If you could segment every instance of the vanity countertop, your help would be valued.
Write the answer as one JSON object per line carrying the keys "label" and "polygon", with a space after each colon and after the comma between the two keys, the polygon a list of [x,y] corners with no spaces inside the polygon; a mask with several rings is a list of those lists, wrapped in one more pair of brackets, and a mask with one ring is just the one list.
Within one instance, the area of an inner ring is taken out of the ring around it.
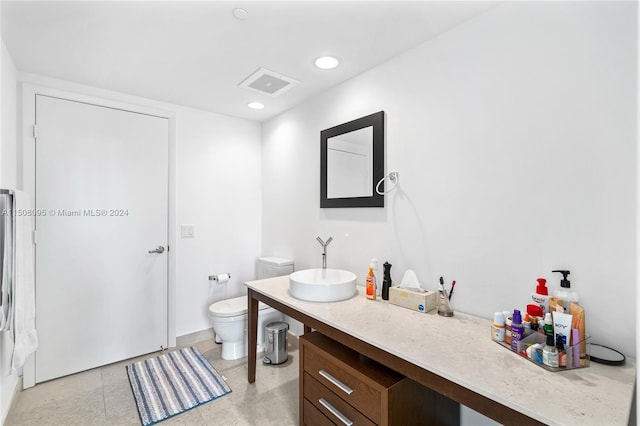
{"label": "vanity countertop", "polygon": [[456,312],[454,317],[447,318],[437,315],[436,311],[421,313],[397,306],[382,300],[371,301],[366,299],[363,288],[358,286],[358,295],[345,301],[330,303],[305,302],[291,297],[288,292],[289,280],[287,276],[247,282],[247,287],[295,310],[481,395],[544,423],[554,425],[626,425],[630,414],[636,374],[635,360],[628,357],[625,365],[620,367],[607,366],[591,362],[589,367],[560,372],[547,371],[492,341],[490,337],[491,320]]}

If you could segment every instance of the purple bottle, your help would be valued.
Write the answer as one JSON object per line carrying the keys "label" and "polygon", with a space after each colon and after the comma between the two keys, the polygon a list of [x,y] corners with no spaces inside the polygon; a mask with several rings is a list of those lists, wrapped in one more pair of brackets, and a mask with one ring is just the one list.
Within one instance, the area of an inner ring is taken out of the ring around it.
{"label": "purple bottle", "polygon": [[515,309],[512,316],[511,337],[511,351],[519,352],[522,348],[521,342],[524,337],[524,328],[522,324],[521,314],[520,310]]}

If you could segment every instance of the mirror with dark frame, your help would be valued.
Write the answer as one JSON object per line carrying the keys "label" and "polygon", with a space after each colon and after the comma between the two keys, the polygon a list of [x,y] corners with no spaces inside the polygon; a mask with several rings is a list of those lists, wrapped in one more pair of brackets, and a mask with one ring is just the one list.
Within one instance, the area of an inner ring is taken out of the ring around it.
{"label": "mirror with dark frame", "polygon": [[[384,196],[377,193],[376,188],[377,183],[384,177],[384,110],[321,131],[321,155],[320,208],[361,207],[384,207]],[[384,192],[384,184],[380,184],[380,192]]]}

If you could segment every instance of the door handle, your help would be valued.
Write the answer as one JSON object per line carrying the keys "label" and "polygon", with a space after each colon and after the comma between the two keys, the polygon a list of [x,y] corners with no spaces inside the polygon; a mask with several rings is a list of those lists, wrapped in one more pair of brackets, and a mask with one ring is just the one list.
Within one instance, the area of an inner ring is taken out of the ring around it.
{"label": "door handle", "polygon": [[151,254],[156,253],[160,254],[163,253],[165,250],[166,249],[162,246],[158,246],[157,248],[153,250],[150,250],[147,252]]}

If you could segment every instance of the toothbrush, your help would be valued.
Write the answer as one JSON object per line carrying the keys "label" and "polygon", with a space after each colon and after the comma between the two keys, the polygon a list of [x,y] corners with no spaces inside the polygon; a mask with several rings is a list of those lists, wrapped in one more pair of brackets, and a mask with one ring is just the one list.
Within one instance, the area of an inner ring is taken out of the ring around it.
{"label": "toothbrush", "polygon": [[449,298],[449,296],[448,296],[445,288],[444,287],[444,282],[443,277],[440,277],[439,282],[440,280],[440,285],[439,289],[442,293],[445,296],[443,297]]}
{"label": "toothbrush", "polygon": [[449,295],[448,297],[450,301],[454,290],[454,288],[456,283],[455,279],[452,283],[450,293],[449,291]]}

